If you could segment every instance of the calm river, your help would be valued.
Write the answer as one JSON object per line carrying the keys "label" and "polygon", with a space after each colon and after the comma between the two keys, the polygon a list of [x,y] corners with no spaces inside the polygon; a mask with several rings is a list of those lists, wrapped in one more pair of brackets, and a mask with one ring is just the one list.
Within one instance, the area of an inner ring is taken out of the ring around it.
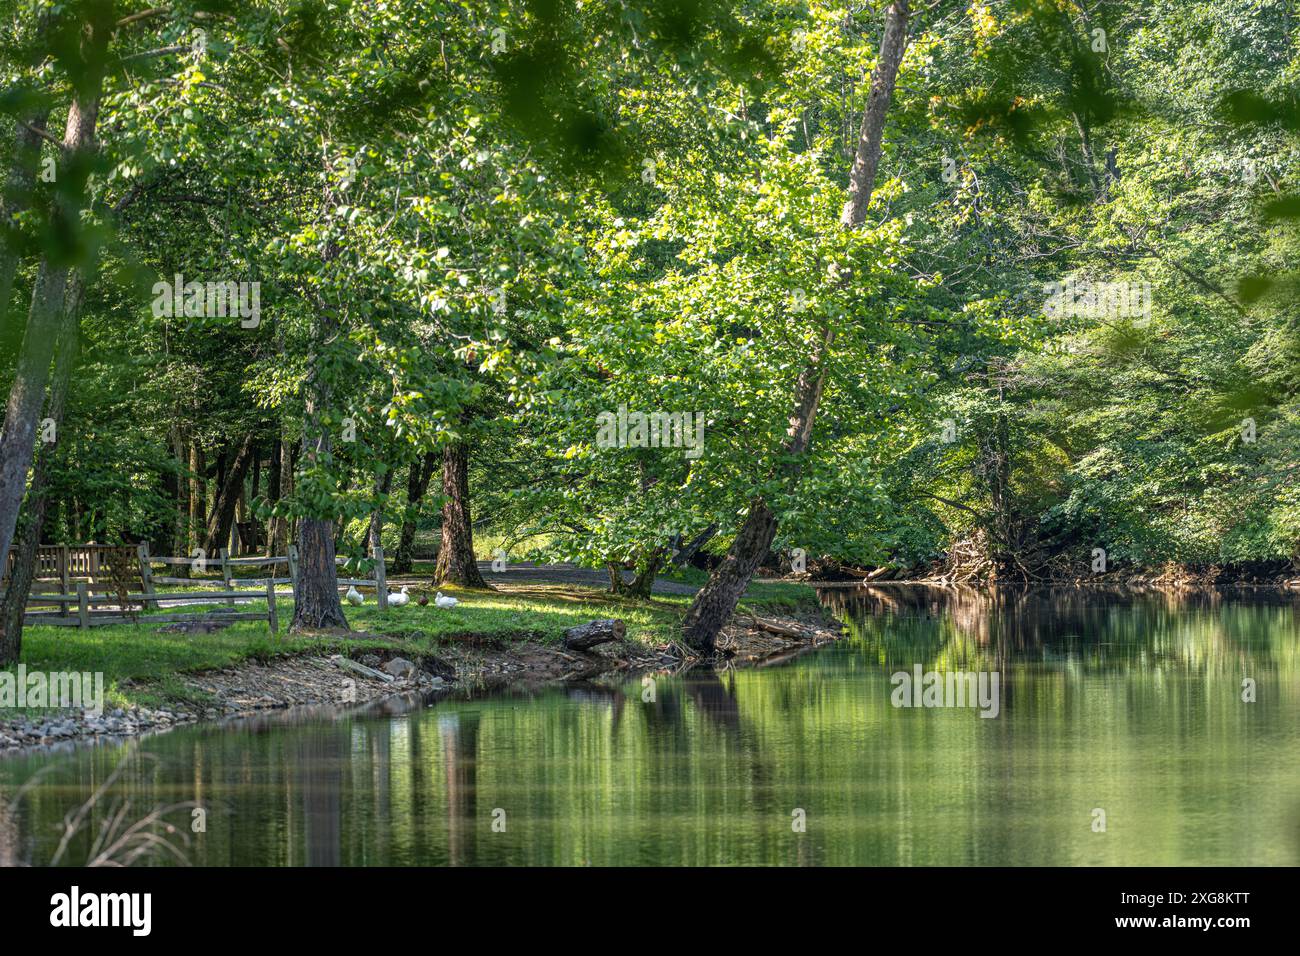
{"label": "calm river", "polygon": [[[1300,598],[1120,595],[1078,590],[978,593],[883,587],[824,593],[824,600],[851,627],[847,640],[787,662],[753,670],[692,673],[610,686],[580,685],[458,699],[360,714],[283,714],[221,727],[194,727],[120,746],[91,747],[55,756],[0,760],[0,856],[40,865],[53,857],[65,818],[123,762],[122,774],[101,800],[101,814],[128,800],[127,818],[191,801],[206,810],[206,832],[190,834],[183,856],[195,865],[840,864],[888,865],[1095,864],[1218,865],[1300,863]],[[892,674],[926,671],[998,674],[997,717],[966,707],[894,707]],[[74,839],[65,860],[85,860],[89,836]],[[188,835],[192,810],[181,806],[169,816]],[[1242,701],[1246,678],[1254,682],[1254,702]],[[40,786],[17,790],[38,771]]]}

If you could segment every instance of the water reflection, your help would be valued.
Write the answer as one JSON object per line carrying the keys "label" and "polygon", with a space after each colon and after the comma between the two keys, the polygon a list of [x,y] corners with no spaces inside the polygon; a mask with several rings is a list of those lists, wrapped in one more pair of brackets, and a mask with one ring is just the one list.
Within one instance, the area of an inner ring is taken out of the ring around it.
{"label": "water reflection", "polygon": [[[825,593],[825,602],[850,626],[846,641],[773,668],[716,671],[708,669],[623,683],[588,682],[433,703],[397,702],[346,715],[327,711],[272,715],[228,728],[192,728],[123,746],[0,763],[0,862],[46,862],[57,843],[60,821],[126,757],[131,764],[113,791],[139,808],[194,799],[208,809],[208,832],[195,835],[189,853],[197,864],[563,864],[1294,864],[1300,860],[1300,711],[1297,600],[1084,591],[966,591],[883,587]],[[972,709],[897,709],[890,704],[890,674],[916,665],[932,670],[998,671],[1003,679],[999,717],[984,720]],[[43,782],[8,807],[21,783],[44,768]],[[1091,832],[1091,811],[1106,809],[1108,832]],[[1241,702],[1245,677],[1257,682],[1257,703]],[[89,848],[88,835],[68,852],[74,862]],[[791,815],[804,811],[807,832],[795,832]],[[130,761],[138,749],[153,759]]]}
{"label": "water reflection", "polygon": [[447,809],[447,831],[449,863],[458,865],[473,861],[475,854],[478,810],[476,782],[477,746],[480,716],[476,709],[459,713],[453,712],[440,715],[436,721],[441,737],[441,750]]}
{"label": "water reflection", "polygon": [[895,661],[993,665],[1032,660],[1056,664],[1072,663],[1094,672],[1164,665],[1222,669],[1246,666],[1276,671],[1284,654],[1293,666],[1300,623],[1300,597],[1267,592],[1236,599],[1217,592],[1136,592],[1120,589],[999,588],[987,593],[969,588],[883,587],[823,591],[823,602],[851,625],[852,634],[879,650],[883,664]]}
{"label": "water reflection", "polygon": [[[293,737],[293,784],[300,794],[305,833],[305,862],[311,866],[328,866],[341,864],[343,758],[344,750],[340,733],[324,734],[298,734]],[[383,819],[387,802],[386,775],[379,774],[374,793],[376,811]],[[373,735],[373,741],[381,743],[377,757],[386,749],[386,735]]]}

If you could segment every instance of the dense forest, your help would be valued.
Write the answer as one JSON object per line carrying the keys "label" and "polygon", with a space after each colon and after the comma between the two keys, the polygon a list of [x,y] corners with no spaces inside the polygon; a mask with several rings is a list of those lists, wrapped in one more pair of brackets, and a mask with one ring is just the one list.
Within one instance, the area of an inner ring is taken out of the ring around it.
{"label": "dense forest", "polygon": [[[516,0],[183,0],[158,8],[125,0],[2,0],[0,129],[0,386],[8,397],[0,446],[0,551],[30,565],[37,543],[142,542],[161,555],[299,549],[303,569],[293,615],[297,628],[345,626],[334,561],[381,542],[398,572],[436,554],[435,581],[483,586],[475,553],[636,570],[610,587],[642,593],[658,571],[691,561],[710,572],[683,625],[686,642],[705,651],[759,567],[872,570],[1007,582],[1174,568],[1285,568],[1300,559],[1300,326],[1293,308],[1300,62],[1291,0],[952,0],[843,3],[818,0]],[[17,571],[7,578],[0,646],[17,642],[27,584]]]}

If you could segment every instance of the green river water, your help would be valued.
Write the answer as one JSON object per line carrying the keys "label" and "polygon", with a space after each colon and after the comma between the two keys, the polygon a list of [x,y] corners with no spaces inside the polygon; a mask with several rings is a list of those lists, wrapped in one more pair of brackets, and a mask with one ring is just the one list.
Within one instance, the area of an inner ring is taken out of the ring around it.
{"label": "green river water", "polygon": [[[156,807],[193,802],[206,810],[206,832],[190,833],[191,809],[173,809],[185,860],[198,865],[817,865],[1219,865],[1300,863],[1300,598],[1106,594],[1087,590],[963,592],[886,587],[822,593],[828,606],[851,626],[844,641],[772,666],[452,698],[350,713],[321,709],[181,730],[129,743],[0,761],[0,855],[37,866],[53,858],[66,816],[123,764],[97,815],[129,801],[127,817],[138,818]],[[975,708],[894,707],[891,674],[922,670],[998,673],[998,716],[984,719]],[[71,842],[66,861],[83,862],[95,824]],[[1246,678],[1255,681],[1255,702],[1241,699]]]}

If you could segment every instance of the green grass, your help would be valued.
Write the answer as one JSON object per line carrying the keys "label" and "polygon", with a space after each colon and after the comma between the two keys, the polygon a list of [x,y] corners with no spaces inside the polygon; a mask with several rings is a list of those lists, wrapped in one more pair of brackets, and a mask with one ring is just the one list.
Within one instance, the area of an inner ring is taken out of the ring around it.
{"label": "green grass", "polygon": [[[183,686],[179,674],[219,667],[247,660],[265,660],[284,653],[330,653],[349,649],[353,644],[372,643],[361,640],[290,637],[284,632],[292,615],[292,600],[282,599],[275,602],[282,626],[278,639],[272,639],[266,621],[239,621],[212,633],[170,633],[145,622],[156,611],[143,614],[139,623],[81,628],[73,627],[31,626],[24,628],[22,660],[28,670],[103,672],[108,706],[136,704],[153,707],[165,703],[197,702],[194,692]],[[165,608],[161,613],[192,612],[201,617],[222,604],[199,607]],[[266,600],[238,605],[238,612],[265,613]],[[122,688],[126,680],[148,684],[144,687]]]}
{"label": "green grass", "polygon": [[558,642],[567,628],[601,617],[620,617],[628,624],[628,638],[650,643],[671,639],[682,609],[671,601],[628,602],[590,589],[554,586],[483,592],[443,587],[443,593],[457,598],[460,603],[454,608],[421,607],[413,603],[381,614],[374,603],[347,609],[352,626],[375,634],[400,636],[434,644],[452,637],[470,635],[511,640],[529,639],[547,643]]}
{"label": "green grass", "polygon": [[[272,640],[265,622],[242,621],[210,634],[167,633],[145,622],[151,614],[190,611],[203,615],[222,605],[166,609],[144,615],[139,623],[88,628],[37,626],[25,628],[22,660],[29,670],[103,672],[110,705],[200,703],[178,677],[185,672],[220,667],[250,659],[264,660],[276,654],[345,652],[360,645],[433,653],[451,641],[473,637],[510,641],[560,642],[564,629],[601,617],[621,617],[627,624],[629,639],[653,645],[676,638],[690,595],[657,595],[649,602],[616,597],[595,589],[557,585],[520,587],[488,592],[443,588],[444,593],[456,596],[460,603],[453,610],[412,604],[380,613],[371,593],[363,607],[345,607],[350,624],[360,634],[346,638],[291,638],[284,632],[292,616],[292,601],[284,597],[276,602],[282,633]],[[803,584],[753,584],[741,604],[742,611],[780,611],[817,603],[814,591]],[[695,569],[680,569],[671,579],[699,585],[707,575]],[[265,600],[238,605],[239,612],[263,612]],[[202,589],[177,589],[167,592],[203,594]],[[145,687],[121,687],[128,679]]]}

